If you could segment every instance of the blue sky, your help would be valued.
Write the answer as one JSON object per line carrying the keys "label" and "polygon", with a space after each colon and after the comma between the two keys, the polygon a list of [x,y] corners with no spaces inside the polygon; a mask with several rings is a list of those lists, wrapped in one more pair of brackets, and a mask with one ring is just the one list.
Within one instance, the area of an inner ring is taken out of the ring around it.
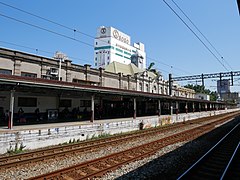
{"label": "blue sky", "polygon": [[[240,65],[239,61],[240,51],[240,18],[237,7],[236,0],[203,0],[199,1],[187,0],[182,1],[176,0],[175,1],[215,47],[220,55],[210,46],[184,16],[180,12],[171,0],[166,0],[179,14],[199,36],[226,68],[223,67],[218,61],[169,8],[162,0],[151,0],[147,1],[131,0],[124,0],[118,1],[104,0],[100,1],[94,0],[50,0],[39,0],[31,1],[23,0],[19,1],[15,0],[0,0],[2,2],[56,22],[90,35],[91,37],[86,36],[50,23],[0,4],[0,46],[36,54],[52,57],[55,51],[61,51],[68,55],[74,64],[93,64],[93,46],[90,46],[20,23],[4,17],[2,15],[8,16],[64,35],[92,45],[95,37],[97,28],[102,25],[107,26],[112,26],[131,36],[131,42],[141,42],[145,44],[147,56],[147,64],[155,61],[155,67],[161,71],[166,79],[168,78],[168,73],[172,72],[174,76],[179,76],[192,75],[204,73],[213,73],[231,71],[240,71]],[[214,81],[206,81],[207,88],[216,90]],[[240,86],[236,86],[231,90],[238,91]],[[15,46],[8,43],[12,43],[26,47]],[[235,82],[240,85],[240,80]]]}

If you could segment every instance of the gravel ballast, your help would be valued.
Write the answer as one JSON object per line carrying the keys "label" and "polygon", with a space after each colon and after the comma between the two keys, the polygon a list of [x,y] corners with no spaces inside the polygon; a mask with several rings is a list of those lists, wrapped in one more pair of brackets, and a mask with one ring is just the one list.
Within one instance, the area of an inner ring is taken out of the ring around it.
{"label": "gravel ballast", "polygon": [[[154,178],[169,179],[178,177],[181,173],[185,169],[189,166],[190,162],[187,162],[194,157],[203,153],[217,137],[214,136],[221,136],[218,134],[224,133],[226,128],[232,127],[235,121],[230,123],[226,124],[194,141],[188,142],[183,142],[168,146],[163,148],[153,156],[149,157],[127,165],[113,172],[108,174],[101,179],[145,179]],[[146,138],[142,137],[130,142],[125,143],[115,146],[111,146],[104,148],[100,148],[95,151],[86,153],[82,153],[75,155],[68,155],[64,157],[60,157],[44,162],[40,162],[28,165],[20,166],[16,168],[11,168],[1,171],[0,172],[0,179],[25,179],[50,172],[70,166],[76,164],[89,160],[97,158],[121,151],[143,144],[168,136],[181,131],[189,129],[189,127],[185,127],[180,129],[168,132],[165,132],[157,136],[148,137]],[[193,128],[194,124],[190,126]]]}

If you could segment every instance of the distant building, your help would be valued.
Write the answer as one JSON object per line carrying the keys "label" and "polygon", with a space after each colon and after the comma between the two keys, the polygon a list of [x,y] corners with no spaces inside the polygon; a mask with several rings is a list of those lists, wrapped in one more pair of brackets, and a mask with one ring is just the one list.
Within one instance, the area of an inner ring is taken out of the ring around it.
{"label": "distant building", "polygon": [[237,92],[231,92],[233,93],[229,92],[228,93],[224,93],[220,94],[222,95],[222,100],[225,101],[235,103],[239,103],[239,93]]}
{"label": "distant building", "polygon": [[208,100],[209,102],[210,98],[210,95],[201,93],[196,93],[195,96],[196,99]]}
{"label": "distant building", "polygon": [[94,64],[96,68],[104,68],[112,62],[117,62],[125,64],[130,64],[131,62],[141,69],[145,69],[146,67],[146,56],[144,44],[139,42],[140,43],[134,43],[132,47],[131,42],[131,37],[122,32],[112,27],[108,27],[100,26],[97,31],[97,35],[95,39],[94,48]]}
{"label": "distant building", "polygon": [[228,93],[230,92],[230,83],[229,79],[223,79],[220,81],[219,79],[217,82],[217,91],[220,95],[222,98],[221,94]]}

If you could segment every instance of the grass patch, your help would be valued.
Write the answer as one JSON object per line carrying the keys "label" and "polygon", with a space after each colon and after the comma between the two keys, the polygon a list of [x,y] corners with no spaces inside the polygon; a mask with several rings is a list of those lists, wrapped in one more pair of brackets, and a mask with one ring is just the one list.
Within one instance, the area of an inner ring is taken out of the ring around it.
{"label": "grass patch", "polygon": [[9,149],[7,149],[7,153],[11,155],[13,154],[17,154],[25,152],[26,150],[23,149],[27,146],[22,145],[24,144],[22,142],[18,148],[18,143],[16,143],[14,149],[11,145]]}

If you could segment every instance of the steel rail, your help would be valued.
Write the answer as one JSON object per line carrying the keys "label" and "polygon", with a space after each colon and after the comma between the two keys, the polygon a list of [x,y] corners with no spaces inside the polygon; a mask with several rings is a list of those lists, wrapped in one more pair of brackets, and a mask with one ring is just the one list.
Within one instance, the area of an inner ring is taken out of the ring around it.
{"label": "steel rail", "polygon": [[[207,117],[185,122],[186,123],[179,123],[172,125],[159,128],[150,129],[142,131],[134,132],[134,134],[132,133],[127,133],[127,134],[110,137],[105,138],[101,139],[82,142],[76,144],[72,144],[61,146],[53,147],[49,149],[43,149],[10,156],[0,158],[0,168],[7,168],[27,163],[40,161],[45,159],[49,159],[56,156],[63,156],[63,155],[72,153],[84,151],[85,152],[90,149],[96,147],[102,147],[105,145],[110,145],[107,143],[111,143],[113,144],[117,142],[115,141],[119,141],[124,142],[122,141],[133,139],[144,136],[149,135],[149,136],[164,133],[164,132],[179,128],[184,127],[188,124],[190,125],[196,123],[205,122],[203,121],[211,120],[213,117],[216,121],[220,119],[222,115],[217,115],[215,116]],[[229,116],[229,113],[224,114]]]}
{"label": "steel rail", "polygon": [[235,127],[230,130],[232,131],[230,131],[222,138],[209,150],[202,156],[190,167],[181,175],[177,178],[177,180],[184,179],[185,176],[193,170],[193,168],[194,168],[198,165],[211,153],[230,135],[240,124],[239,122],[236,126],[233,126]]}
{"label": "steel rail", "polygon": [[[217,122],[212,122],[201,126],[201,128],[198,127],[178,133],[146,144],[135,147],[130,149],[109,155],[104,157],[89,161],[73,166],[49,173],[49,174],[42,175],[29,179],[33,180],[38,179],[76,179],[88,179],[101,177],[105,173],[117,168],[127,163],[135,161],[140,158],[146,157],[153,154],[158,151],[162,148],[175,143],[194,139],[214,129]],[[229,117],[224,117],[224,120],[229,119]]]}
{"label": "steel rail", "polygon": [[[240,157],[235,157],[238,155],[236,155],[237,153],[240,154],[240,143],[239,141],[238,145],[235,150],[233,156],[232,156],[230,161],[229,162],[229,163],[224,172],[221,178],[221,180],[224,179],[230,179],[229,177],[232,175],[228,174],[232,171],[231,170],[230,166],[234,166],[233,160],[238,161],[238,165],[239,164],[239,160],[237,160],[237,158],[240,159],[238,158]],[[237,170],[240,176],[239,169],[240,171],[240,169],[234,168],[236,169],[237,169]],[[231,178],[233,178],[232,176]]]}
{"label": "steel rail", "polygon": [[239,142],[236,148],[235,149],[235,150],[230,160],[229,161],[229,162],[222,175],[220,179],[221,180],[223,180],[226,174],[229,169],[230,165],[232,162],[236,154],[239,149],[240,145],[240,142]]}
{"label": "steel rail", "polygon": [[27,163],[41,161],[45,159],[49,159],[56,156],[62,156],[68,154],[79,152],[85,152],[91,149],[106,146],[112,144],[114,144],[128,140],[135,139],[146,135],[150,136],[164,133],[164,132],[186,126],[186,124],[180,123],[173,126],[166,126],[162,128],[157,128],[136,132],[136,134],[127,134],[111,137],[95,140],[83,142],[80,143],[61,146],[55,147],[48,149],[43,149],[16,155],[4,157],[0,158],[0,168],[6,168]]}

